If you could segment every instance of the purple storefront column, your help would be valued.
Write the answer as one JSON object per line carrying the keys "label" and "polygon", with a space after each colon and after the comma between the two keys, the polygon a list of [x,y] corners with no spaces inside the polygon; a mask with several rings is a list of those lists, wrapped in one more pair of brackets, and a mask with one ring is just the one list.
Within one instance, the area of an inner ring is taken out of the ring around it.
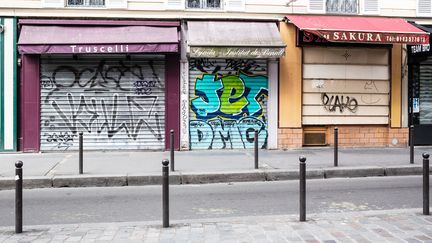
{"label": "purple storefront column", "polygon": [[21,79],[20,82],[20,117],[19,121],[20,125],[20,150],[26,152],[38,152],[40,148],[40,97],[39,64],[39,55],[22,55]]}
{"label": "purple storefront column", "polygon": [[174,133],[175,139],[174,146],[177,151],[179,149],[180,123],[180,56],[177,54],[166,55],[166,99],[165,112],[166,116],[165,119],[166,123],[165,128],[165,148],[169,149],[170,130],[174,128]]}

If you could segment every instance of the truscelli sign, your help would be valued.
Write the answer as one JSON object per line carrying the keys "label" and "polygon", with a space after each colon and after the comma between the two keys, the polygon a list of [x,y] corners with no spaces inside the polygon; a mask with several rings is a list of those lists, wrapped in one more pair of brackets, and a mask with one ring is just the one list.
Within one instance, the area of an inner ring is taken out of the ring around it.
{"label": "truscelli sign", "polygon": [[121,45],[70,45],[71,50],[70,53],[125,53],[129,52],[129,45],[125,45],[119,44]]}
{"label": "truscelli sign", "polygon": [[190,54],[189,52],[190,57],[198,58],[202,57],[209,58],[278,58],[284,55],[285,48],[283,47],[253,48],[255,47],[190,47]]}

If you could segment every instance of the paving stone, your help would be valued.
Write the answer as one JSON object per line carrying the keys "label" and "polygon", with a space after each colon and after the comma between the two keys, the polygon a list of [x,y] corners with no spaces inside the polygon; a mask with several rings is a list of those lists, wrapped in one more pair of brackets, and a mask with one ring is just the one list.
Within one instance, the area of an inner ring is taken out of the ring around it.
{"label": "paving stone", "polygon": [[157,243],[174,242],[206,242],[210,243],[217,242],[300,242],[313,243],[322,242],[326,243],[347,242],[367,243],[376,242],[410,242],[414,243],[421,242],[432,242],[432,221],[430,216],[426,217],[414,211],[400,211],[384,210],[371,213],[360,212],[346,213],[336,213],[311,216],[307,222],[298,222],[297,216],[289,215],[260,216],[243,219],[220,219],[206,222],[202,219],[197,222],[174,224],[168,228],[162,228],[158,225],[145,225],[137,223],[123,223],[68,225],[36,226],[28,226],[24,234],[15,234],[10,228],[0,227],[0,242],[113,242],[152,242]]}

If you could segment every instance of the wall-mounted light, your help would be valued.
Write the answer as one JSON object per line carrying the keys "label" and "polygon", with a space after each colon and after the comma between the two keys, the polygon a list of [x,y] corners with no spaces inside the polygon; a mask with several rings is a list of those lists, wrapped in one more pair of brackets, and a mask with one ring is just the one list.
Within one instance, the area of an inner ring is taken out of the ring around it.
{"label": "wall-mounted light", "polygon": [[17,62],[18,67],[21,67],[22,63],[22,61],[21,57],[18,57]]}
{"label": "wall-mounted light", "polygon": [[0,32],[1,34],[4,30],[4,26],[2,25],[0,25]]}

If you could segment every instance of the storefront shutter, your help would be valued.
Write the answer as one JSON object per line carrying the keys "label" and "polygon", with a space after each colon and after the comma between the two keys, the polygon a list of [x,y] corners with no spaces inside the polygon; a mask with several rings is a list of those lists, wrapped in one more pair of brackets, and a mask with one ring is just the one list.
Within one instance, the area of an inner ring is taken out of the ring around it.
{"label": "storefront shutter", "polygon": [[42,0],[41,5],[42,3],[42,7],[47,8],[61,8],[65,6],[65,0]]}
{"label": "storefront shutter", "polygon": [[380,10],[380,0],[364,0],[363,3],[363,13],[366,14],[379,14]]}
{"label": "storefront shutter", "polygon": [[245,0],[226,0],[226,10],[229,11],[245,11]]}
{"label": "storefront shutter", "polygon": [[325,13],[325,0],[309,0],[308,5],[308,12],[313,13]]}
{"label": "storefront shutter", "polygon": [[185,0],[165,0],[165,3],[166,9],[171,10],[181,10],[185,8]]}
{"label": "storefront shutter", "polygon": [[106,7],[109,8],[121,9],[125,9],[128,7],[128,3],[127,0],[105,0],[106,2]]}
{"label": "storefront shutter", "polygon": [[431,0],[417,0],[417,15],[420,16],[431,16],[432,12],[432,7]]}
{"label": "storefront shutter", "polygon": [[41,101],[40,135],[41,151],[64,150],[76,150],[78,146],[78,132],[84,132],[84,148],[88,150],[159,149],[164,149],[165,127],[165,62],[162,56],[131,55],[129,58],[124,55],[91,55],[71,57],[73,56],[41,56]]}
{"label": "storefront shutter", "polygon": [[302,119],[303,125],[370,124],[388,124],[390,95],[390,83],[389,50],[385,48],[371,48],[305,47],[303,50],[303,74]]}
{"label": "storefront shutter", "polygon": [[259,130],[259,145],[262,149],[267,147],[268,128],[267,124],[268,116],[267,111],[268,87],[267,60],[221,59],[190,59],[189,81],[190,87],[189,110],[190,114],[189,129],[190,148],[194,150],[199,149],[236,149],[253,148],[254,129]]}
{"label": "storefront shutter", "polygon": [[419,100],[420,106],[420,111],[419,122],[423,125],[428,124],[428,125],[432,124],[432,82],[431,84],[432,76],[432,59],[428,57],[428,60],[422,63],[419,68],[419,72],[420,90],[419,94],[420,102]]}

